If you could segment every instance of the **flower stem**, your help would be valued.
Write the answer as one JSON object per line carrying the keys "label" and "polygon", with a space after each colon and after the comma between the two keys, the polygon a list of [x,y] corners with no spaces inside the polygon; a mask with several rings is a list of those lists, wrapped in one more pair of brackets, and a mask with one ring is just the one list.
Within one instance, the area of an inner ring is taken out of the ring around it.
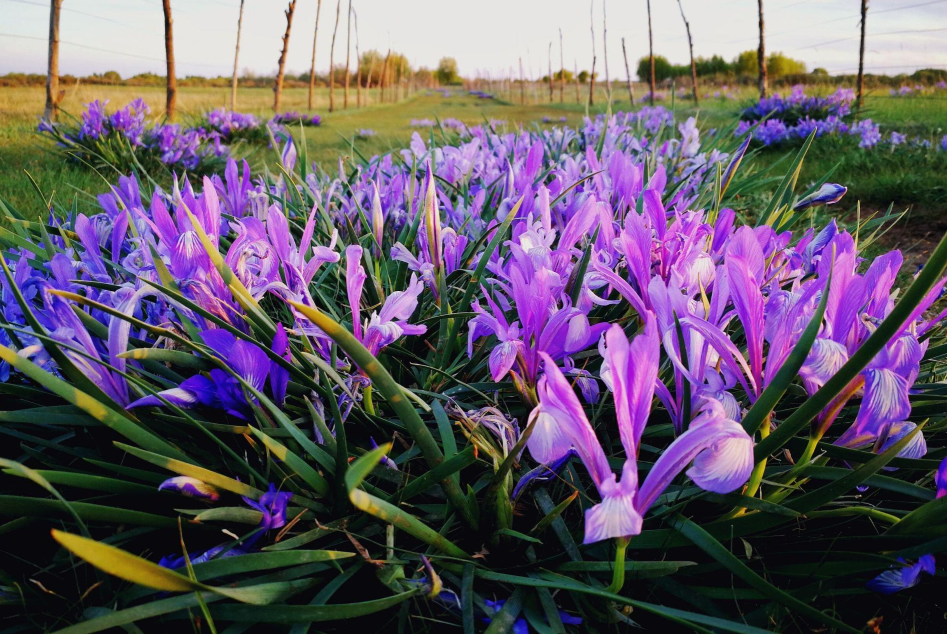
{"label": "flower stem", "polygon": [[611,585],[605,591],[618,594],[623,587],[625,578],[625,560],[626,550],[631,538],[627,537],[620,537],[615,540],[616,546],[615,565],[613,571],[613,577]]}

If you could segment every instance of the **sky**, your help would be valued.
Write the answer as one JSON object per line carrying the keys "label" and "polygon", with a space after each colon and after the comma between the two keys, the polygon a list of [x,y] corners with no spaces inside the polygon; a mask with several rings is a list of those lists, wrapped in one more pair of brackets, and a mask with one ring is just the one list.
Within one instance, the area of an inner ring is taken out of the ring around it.
{"label": "sky", "polygon": [[[520,56],[527,76],[539,77],[546,74],[549,43],[553,42],[553,68],[558,68],[560,27],[563,33],[565,68],[590,68],[592,43],[590,5],[593,11],[599,77],[603,77],[603,3],[608,16],[607,59],[610,78],[625,78],[622,42],[624,37],[633,74],[638,59],[648,53],[647,0],[352,0],[358,23],[360,50],[391,48],[407,55],[413,66],[435,67],[442,56],[455,57],[462,75],[499,77],[518,72]],[[163,17],[160,0],[64,0],[61,21],[60,73],[79,75],[115,70],[124,77],[143,72],[164,73]],[[860,0],[765,0],[767,51],[779,51],[805,62],[808,68],[823,67],[833,74],[857,71]],[[895,74],[927,67],[947,69],[947,0],[871,0],[867,23],[866,72]],[[177,75],[231,75],[240,0],[172,0]],[[718,54],[728,59],[757,46],[757,0],[681,0],[693,33],[695,56]],[[0,0],[0,74],[11,72],[46,73],[49,0]],[[286,3],[278,0],[245,0],[239,73],[274,74],[278,64]],[[655,52],[678,64],[688,62],[687,40],[676,0],[651,0]],[[287,61],[287,73],[297,74],[309,71],[317,0],[298,0]],[[327,70],[336,1],[323,0],[318,36],[316,69]],[[347,0],[343,0],[335,63],[344,63]]]}

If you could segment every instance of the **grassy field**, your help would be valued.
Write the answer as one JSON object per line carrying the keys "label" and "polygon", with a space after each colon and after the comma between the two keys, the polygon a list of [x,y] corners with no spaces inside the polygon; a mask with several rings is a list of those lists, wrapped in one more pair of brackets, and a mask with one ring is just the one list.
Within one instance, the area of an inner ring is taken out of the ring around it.
{"label": "grassy field", "polygon": [[[365,156],[405,146],[413,131],[410,120],[428,117],[454,117],[468,123],[480,123],[490,118],[505,120],[509,126],[537,124],[543,116],[566,117],[570,124],[577,124],[587,112],[585,103],[576,103],[575,87],[566,86],[565,103],[559,103],[558,86],[551,104],[545,86],[537,85],[525,89],[526,103],[520,103],[520,90],[514,89],[512,104],[507,90],[499,90],[496,101],[463,96],[429,95],[424,91],[395,103],[379,104],[376,90],[368,98],[370,106],[354,109],[355,91],[350,92],[350,109],[328,114],[328,89],[317,89],[315,111],[323,115],[323,126],[305,130],[309,156],[326,167],[332,167],[340,156],[348,156],[355,131],[368,127],[377,133],[373,138],[356,140],[357,150]],[[893,203],[897,210],[911,209],[912,216],[924,222],[905,223],[908,242],[943,229],[942,211],[947,210],[947,152],[850,151],[827,139],[820,139],[813,147],[802,174],[803,181],[811,181],[834,168],[833,180],[846,184],[851,190],[841,211],[851,210],[858,200],[869,209],[882,209]],[[42,88],[0,88],[0,194],[26,213],[44,214],[45,200],[53,196],[60,205],[76,200],[81,207],[94,203],[93,194],[103,191],[116,174],[96,174],[80,166],[64,162],[34,130],[45,99]],[[884,133],[894,130],[938,142],[947,129],[947,97],[892,98],[885,94],[869,94],[863,114],[881,124]],[[67,88],[63,110],[78,116],[84,104],[94,99],[107,99],[117,108],[141,95],[158,115],[163,111],[164,89],[115,86],[79,86]],[[752,100],[755,92],[745,88],[738,99],[704,99],[696,108],[692,101],[666,99],[659,104],[675,110],[679,119],[696,115],[703,129],[723,128],[734,121],[742,106]],[[182,88],[179,94],[180,120],[187,121],[208,110],[229,104],[229,90],[216,88]],[[244,88],[239,93],[238,110],[267,116],[271,111],[272,91],[264,88]],[[238,156],[245,156],[255,168],[275,158],[270,151],[245,146],[237,149]],[[307,90],[287,89],[282,100],[286,110],[306,110]],[[612,111],[629,108],[625,86],[613,88]],[[777,161],[791,149],[762,150],[757,160],[762,166]],[[606,110],[605,88],[598,86],[593,113]],[[341,108],[342,90],[336,89],[336,105]],[[645,91],[640,83],[637,87],[639,98]],[[37,195],[33,180],[44,197]]]}
{"label": "grassy field", "polygon": [[[328,91],[320,88],[317,92],[318,112],[323,115],[323,124],[317,128],[307,128],[305,133],[309,156],[324,165],[333,164],[339,156],[351,153],[351,140],[357,129],[370,128],[376,132],[375,137],[357,141],[359,151],[367,155],[404,147],[415,128],[409,124],[412,119],[431,117],[454,117],[471,124],[482,123],[485,118],[504,119],[512,126],[539,120],[545,115],[560,117],[563,113],[546,105],[507,105],[499,101],[460,96],[447,98],[419,93],[394,104],[378,104],[376,91],[372,91],[370,106],[354,109],[355,92],[350,93],[350,110],[328,114]],[[31,182],[32,176],[46,198],[55,195],[57,202],[67,204],[75,197],[81,205],[92,200],[89,195],[107,189],[105,178],[115,180],[114,174],[98,175],[81,166],[67,163],[50,150],[49,143],[34,132],[43,107],[44,93],[40,88],[0,88],[0,194],[21,209],[44,209]],[[88,86],[68,90],[62,107],[65,113],[79,116],[84,104],[94,99],[108,99],[111,106],[120,107],[138,96],[143,97],[157,114],[164,109],[164,89],[123,87]],[[179,93],[180,118],[185,121],[228,102],[230,93],[227,89],[184,88]],[[238,110],[267,116],[271,114],[272,90],[260,88],[240,90]],[[306,89],[289,89],[284,94],[283,102],[286,110],[306,110],[307,94]],[[254,166],[276,157],[259,148],[240,148],[237,156],[246,156]],[[577,123],[584,111],[567,112],[571,124]],[[336,105],[341,107],[343,91],[336,89]]]}

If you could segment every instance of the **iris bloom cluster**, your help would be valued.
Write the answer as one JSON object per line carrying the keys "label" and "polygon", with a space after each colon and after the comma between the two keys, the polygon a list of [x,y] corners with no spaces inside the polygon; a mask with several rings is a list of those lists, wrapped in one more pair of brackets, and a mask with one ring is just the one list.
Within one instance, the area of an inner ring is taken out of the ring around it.
{"label": "iris bloom cluster", "polygon": [[81,125],[40,123],[38,131],[48,134],[71,155],[78,155],[87,160],[107,160],[114,163],[120,161],[130,169],[137,166],[130,160],[120,158],[130,150],[148,168],[148,161],[156,161],[170,169],[196,171],[206,173],[222,167],[229,156],[229,147],[223,144],[221,132],[213,128],[187,127],[177,124],[148,124],[146,118],[151,112],[150,108],[142,99],[138,99],[110,114],[106,110],[107,100],[91,102],[81,116]]}
{"label": "iris bloom cluster", "polygon": [[[288,178],[252,180],[248,167],[233,162],[195,190],[187,180],[143,198],[133,177],[99,198],[100,211],[68,217],[63,224],[76,238],[51,237],[49,245],[27,244],[6,256],[10,274],[1,280],[3,319],[14,326],[4,341],[49,373],[67,376],[66,358],[117,408],[169,407],[195,410],[221,423],[254,419],[264,396],[278,407],[314,401],[313,411],[333,411],[303,385],[303,360],[342,380],[334,396],[354,407],[358,390],[370,387],[369,371],[333,348],[332,338],[298,306],[331,312],[374,357],[415,360],[428,353],[449,355],[456,348],[465,383],[513,389],[530,412],[525,422],[465,414],[470,421],[492,421],[507,450],[525,434],[531,460],[554,471],[575,454],[584,465],[599,496],[585,512],[585,541],[626,540],[641,532],[647,514],[682,474],[700,489],[721,494],[741,489],[754,469],[754,439],[739,423],[779,372],[824,298],[826,306],[817,339],[797,379],[811,394],[854,354],[893,309],[902,257],[895,250],[866,262],[852,235],[834,225],[796,235],[784,228],[740,226],[733,210],[706,204],[717,183],[730,184],[746,149],[707,145],[693,119],[676,124],[666,109],[586,118],[581,126],[504,133],[482,126],[465,127],[455,145],[430,146],[417,134],[402,155],[382,155],[337,175],[314,169],[298,176],[291,141],[281,154]],[[942,280],[889,343],[819,418],[819,434],[842,446],[880,451],[913,429],[909,396],[931,333],[943,316],[929,311],[944,285]],[[189,350],[199,357],[179,374],[154,372],[126,352],[134,346]],[[283,526],[286,500],[273,490],[268,498],[247,502],[263,514],[263,530]],[[468,306],[450,306],[449,283],[463,271],[482,270]],[[839,201],[846,189],[829,183],[794,204],[795,212]],[[674,438],[663,448],[646,447],[641,438],[657,419],[669,422]],[[452,329],[468,346],[431,342],[432,331]],[[608,437],[618,428],[620,475],[610,467]],[[613,422],[600,423],[581,402],[615,414]],[[858,415],[841,430],[838,412],[857,403]],[[40,337],[54,339],[66,356],[48,356]],[[924,455],[922,435],[902,455]],[[203,489],[185,481],[182,491],[200,496]],[[9,366],[0,366],[0,378],[20,377]],[[445,318],[436,328],[420,322],[434,315]],[[766,420],[766,432],[781,424],[776,414]]]}

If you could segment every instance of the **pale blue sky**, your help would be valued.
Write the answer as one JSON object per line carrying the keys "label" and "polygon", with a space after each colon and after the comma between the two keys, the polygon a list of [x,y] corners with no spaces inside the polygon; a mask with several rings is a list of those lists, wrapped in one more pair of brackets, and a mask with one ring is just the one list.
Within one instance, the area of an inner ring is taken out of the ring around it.
{"label": "pale blue sky", "polygon": [[[553,41],[554,69],[559,63],[558,27],[564,30],[566,68],[591,66],[589,0],[353,0],[358,15],[361,50],[391,47],[406,54],[415,66],[435,66],[441,55],[457,58],[462,74],[489,73],[506,75],[512,65],[518,74],[518,57],[523,56],[527,72],[539,77],[546,72],[548,44]],[[163,73],[163,26],[160,0],[64,0],[60,71],[77,75],[116,69],[124,76],[147,71]],[[767,47],[834,72],[854,72],[857,67],[859,0],[766,0]],[[922,67],[947,68],[947,0],[870,0],[866,65],[870,72],[909,72]],[[172,0],[178,74],[227,75],[231,74],[239,0]],[[757,0],[682,0],[692,27],[696,55],[720,54],[729,59],[742,50],[756,47]],[[0,72],[45,72],[48,0],[0,0]],[[287,2],[275,0],[246,0],[240,69],[262,74],[275,71],[285,23],[282,12]],[[648,51],[645,0],[606,0],[609,20],[608,53],[610,76],[625,77],[620,38],[625,37],[631,64]],[[655,51],[680,64],[687,60],[686,39],[676,0],[652,0]],[[298,0],[287,65],[288,72],[299,73],[308,70],[317,0]],[[327,70],[336,0],[323,0],[316,67]],[[605,75],[602,60],[602,0],[593,0],[600,76]],[[346,0],[344,0],[335,60],[344,61]]]}

